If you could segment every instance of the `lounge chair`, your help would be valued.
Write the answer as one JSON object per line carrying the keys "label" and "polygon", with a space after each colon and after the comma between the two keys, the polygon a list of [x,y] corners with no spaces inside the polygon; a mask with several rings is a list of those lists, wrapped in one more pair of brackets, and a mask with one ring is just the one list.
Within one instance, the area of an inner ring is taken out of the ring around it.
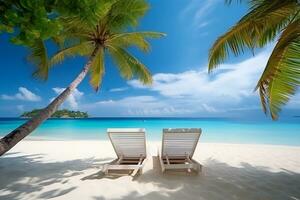
{"label": "lounge chair", "polygon": [[117,129],[107,129],[107,132],[114,149],[118,158],[110,164],[105,166],[104,170],[105,174],[107,174],[113,171],[115,172],[120,171],[130,171],[133,178],[137,173],[141,174],[146,158],[146,146],[145,133],[145,129],[137,128],[119,128]]}
{"label": "lounge chair", "polygon": [[165,170],[182,170],[190,172],[194,171],[197,173],[201,172],[202,165],[193,159],[192,158],[200,136],[201,134],[201,129],[191,128],[193,129],[163,129],[163,133],[162,144],[161,154],[158,153],[160,163],[162,172],[165,172]]}

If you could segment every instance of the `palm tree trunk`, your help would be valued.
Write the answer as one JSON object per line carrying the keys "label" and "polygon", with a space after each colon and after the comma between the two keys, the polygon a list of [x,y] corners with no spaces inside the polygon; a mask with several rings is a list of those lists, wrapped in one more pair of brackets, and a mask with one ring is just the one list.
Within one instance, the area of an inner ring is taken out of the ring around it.
{"label": "palm tree trunk", "polygon": [[1,156],[8,151],[24,138],[37,128],[41,123],[49,118],[58,108],[81,82],[84,79],[88,72],[90,68],[92,62],[100,46],[96,46],[87,63],[84,67],[83,69],[71,84],[45,108],[36,116],[32,118],[8,134],[4,137],[0,139],[0,156]]}

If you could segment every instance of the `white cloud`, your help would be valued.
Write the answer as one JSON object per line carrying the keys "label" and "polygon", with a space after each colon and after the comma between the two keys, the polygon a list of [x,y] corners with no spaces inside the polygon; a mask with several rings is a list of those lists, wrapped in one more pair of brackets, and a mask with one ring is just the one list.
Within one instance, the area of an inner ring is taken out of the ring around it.
{"label": "white cloud", "polygon": [[195,13],[195,20],[199,20],[199,21],[206,17],[213,9],[216,4],[220,2],[220,0],[200,0],[202,1],[197,1],[198,7],[197,5],[197,9]]}
{"label": "white cloud", "polygon": [[11,96],[4,94],[2,94],[1,97],[1,99],[6,100],[14,100],[17,98],[15,96]]}
{"label": "white cloud", "polygon": [[164,99],[159,99],[153,96],[131,96],[115,100],[109,100],[99,101],[95,103],[86,105],[83,108],[92,112],[98,111],[97,116],[102,114],[106,116],[167,116],[182,115],[192,112],[187,109],[179,107],[173,107],[169,102],[162,100]]}
{"label": "white cloud", "polygon": [[206,22],[199,23],[197,26],[199,29],[203,28],[209,25],[210,21],[204,21]]}
{"label": "white cloud", "polygon": [[34,102],[42,100],[41,99],[41,97],[35,94],[26,88],[24,87],[19,87],[18,90],[19,92],[14,95],[7,95],[5,94],[1,95],[1,99],[6,100],[19,100],[30,101]]}
{"label": "white cloud", "polygon": [[96,105],[100,105],[116,107],[121,107],[127,109],[127,111],[131,109],[136,109],[140,110],[146,106],[148,110],[149,109],[165,106],[154,97],[152,96],[131,96],[116,100],[112,100],[102,101],[96,102]]}
{"label": "white cloud", "polygon": [[203,109],[210,113],[214,112],[218,112],[217,109],[212,106],[208,105],[204,103],[205,104],[202,104]]}
{"label": "white cloud", "polygon": [[113,104],[116,102],[113,100],[103,100],[105,101],[100,101],[96,102],[96,104],[105,105],[109,104]]}
{"label": "white cloud", "polygon": [[113,88],[108,91],[112,92],[119,92],[124,91],[128,89],[128,87],[122,87],[118,88]]}
{"label": "white cloud", "polygon": [[128,82],[133,88],[144,89],[157,92],[164,97],[164,101],[170,103],[174,108],[179,107],[194,111],[195,112],[207,112],[211,113],[220,112],[237,109],[246,105],[250,109],[257,106],[258,100],[257,93],[253,92],[253,90],[264,68],[270,53],[268,49],[256,56],[239,63],[231,64],[223,64],[216,70],[214,74],[208,75],[206,66],[203,70],[196,71],[194,70],[175,74],[173,73],[161,73],[153,75],[153,85],[149,87],[140,84],[136,79]]}
{"label": "white cloud", "polygon": [[210,15],[211,14],[218,3],[223,2],[220,0],[191,0],[187,5],[182,11],[180,14],[180,19],[188,17],[192,19],[192,24],[195,28],[199,29],[203,28],[212,22],[212,20],[207,20],[209,14]]}
{"label": "white cloud", "polygon": [[[62,106],[67,106],[71,108],[72,109],[78,109],[78,102],[80,98],[85,94],[77,89],[75,89],[69,96],[66,100],[66,103]],[[62,88],[56,87],[57,88],[52,88],[54,92],[58,95],[62,93],[65,89],[66,88]],[[51,100],[52,101],[54,98],[51,99]]]}
{"label": "white cloud", "polygon": [[41,99],[40,97],[30,91],[24,87],[20,87],[19,89],[19,93],[16,94],[16,97],[23,100],[32,101],[40,101]]}

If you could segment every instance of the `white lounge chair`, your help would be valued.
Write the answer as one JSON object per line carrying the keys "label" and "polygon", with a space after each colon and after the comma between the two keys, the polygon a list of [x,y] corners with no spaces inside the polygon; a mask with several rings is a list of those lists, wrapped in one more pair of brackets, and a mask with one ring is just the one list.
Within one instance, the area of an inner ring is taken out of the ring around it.
{"label": "white lounge chair", "polygon": [[194,129],[163,129],[162,147],[160,156],[158,155],[160,162],[162,172],[165,172],[165,170],[186,170],[189,172],[194,171],[198,174],[201,170],[203,166],[192,158],[200,136],[201,134],[201,129],[192,128]]}
{"label": "white lounge chair", "polygon": [[137,128],[120,128],[116,129],[107,129],[107,132],[114,149],[118,158],[114,162],[110,164],[105,166],[104,171],[106,175],[111,171],[132,171],[131,175],[134,177],[138,172],[141,174],[146,158],[146,146],[145,133],[145,129]]}

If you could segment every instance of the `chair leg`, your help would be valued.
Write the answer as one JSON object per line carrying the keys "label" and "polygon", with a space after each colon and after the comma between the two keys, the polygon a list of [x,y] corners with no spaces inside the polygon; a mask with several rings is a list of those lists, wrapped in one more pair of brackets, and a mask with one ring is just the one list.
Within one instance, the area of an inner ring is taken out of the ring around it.
{"label": "chair leg", "polygon": [[196,163],[194,169],[197,174],[199,174],[202,170],[202,165],[197,163],[197,165]]}
{"label": "chair leg", "polygon": [[200,163],[199,168],[199,172],[202,172],[202,167],[203,167]]}
{"label": "chair leg", "polygon": [[103,171],[106,176],[108,173],[108,164],[105,164],[103,168]]}
{"label": "chair leg", "polygon": [[142,166],[138,168],[133,170],[133,172],[131,174],[132,177],[136,177],[142,175],[143,171],[143,167]]}
{"label": "chair leg", "polygon": [[143,168],[140,168],[139,171],[139,175],[142,175],[143,171]]}
{"label": "chair leg", "polygon": [[164,163],[161,157],[160,156],[159,154],[158,157],[161,169],[162,173],[166,172],[165,171]]}

